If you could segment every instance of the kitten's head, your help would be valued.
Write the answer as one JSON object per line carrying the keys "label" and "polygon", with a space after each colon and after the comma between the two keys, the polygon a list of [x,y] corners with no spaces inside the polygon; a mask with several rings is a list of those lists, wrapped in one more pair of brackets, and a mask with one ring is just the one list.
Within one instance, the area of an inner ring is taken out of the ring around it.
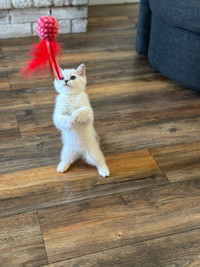
{"label": "kitten's head", "polygon": [[85,90],[86,82],[86,73],[85,66],[86,65],[82,64],[75,70],[76,69],[66,69],[62,70],[63,78],[63,79],[58,81],[56,80],[54,81],[54,85],[57,92],[60,93],[74,93],[76,94],[81,92]]}

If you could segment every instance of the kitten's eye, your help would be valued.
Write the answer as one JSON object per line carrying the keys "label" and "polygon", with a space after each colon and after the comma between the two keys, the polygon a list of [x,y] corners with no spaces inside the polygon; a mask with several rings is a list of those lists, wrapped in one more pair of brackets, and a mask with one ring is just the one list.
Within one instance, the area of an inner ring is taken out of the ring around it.
{"label": "kitten's eye", "polygon": [[64,80],[64,77],[61,77],[61,80]]}
{"label": "kitten's eye", "polygon": [[75,80],[76,78],[76,76],[72,76],[71,75],[70,80]]}

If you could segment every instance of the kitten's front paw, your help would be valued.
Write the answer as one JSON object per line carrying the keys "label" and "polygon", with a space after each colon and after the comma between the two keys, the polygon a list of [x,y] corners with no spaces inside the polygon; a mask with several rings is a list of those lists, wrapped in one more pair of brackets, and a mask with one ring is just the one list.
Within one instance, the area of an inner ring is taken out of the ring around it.
{"label": "kitten's front paw", "polygon": [[75,124],[76,123],[74,119],[71,119],[67,124],[67,129],[71,130]]}
{"label": "kitten's front paw", "polygon": [[74,116],[74,119],[76,123],[88,123],[89,122],[89,118],[86,113],[85,111],[82,111],[77,114],[75,112]]}
{"label": "kitten's front paw", "polygon": [[104,167],[98,167],[98,171],[100,175],[100,176],[105,177],[109,176],[110,174],[110,172],[107,166],[107,165],[102,166]]}
{"label": "kitten's front paw", "polygon": [[62,173],[66,171],[67,171],[67,170],[69,167],[71,165],[65,162],[63,162],[61,161],[58,166],[57,168],[57,172]]}

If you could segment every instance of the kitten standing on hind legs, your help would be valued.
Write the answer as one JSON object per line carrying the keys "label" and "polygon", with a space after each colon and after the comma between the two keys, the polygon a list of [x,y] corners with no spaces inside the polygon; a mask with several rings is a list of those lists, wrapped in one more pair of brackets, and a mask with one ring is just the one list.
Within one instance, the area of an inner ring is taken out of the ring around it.
{"label": "kitten standing on hind legs", "polygon": [[56,127],[61,131],[63,143],[63,146],[61,154],[61,161],[57,168],[57,172],[65,172],[69,168],[71,164],[79,158],[83,158],[87,163],[97,167],[99,174],[103,177],[109,176],[110,173],[106,163],[98,141],[98,136],[94,128],[93,123],[94,117],[92,108],[91,108],[88,96],[85,91],[86,81],[85,65],[81,64],[77,69],[68,69],[62,70],[64,80],[55,80],[54,83],[55,88],[58,93],[53,116],[53,120]]}

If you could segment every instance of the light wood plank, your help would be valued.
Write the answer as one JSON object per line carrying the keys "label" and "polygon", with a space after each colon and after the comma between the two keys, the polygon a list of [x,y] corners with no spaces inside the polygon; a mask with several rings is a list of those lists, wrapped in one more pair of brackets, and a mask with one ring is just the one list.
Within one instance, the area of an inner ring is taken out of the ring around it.
{"label": "light wood plank", "polygon": [[106,159],[111,172],[111,176],[105,179],[101,178],[95,168],[80,162],[73,164],[67,172],[63,174],[57,173],[55,165],[47,167],[27,170],[3,175],[0,176],[0,216],[3,216],[15,213],[23,212],[55,205],[63,203],[73,202],[78,200],[85,199],[122,192],[158,184],[168,183],[168,181],[162,173],[151,156],[148,151],[143,150],[129,153],[123,153],[113,156],[108,156]]}
{"label": "light wood plank", "polygon": [[47,263],[46,255],[37,216],[35,212],[14,216],[2,218],[0,220],[0,229],[1,227],[0,236],[0,266],[5,267],[24,266],[28,266],[32,267],[42,265]]}
{"label": "light wood plank", "polygon": [[81,256],[129,244],[174,234],[199,228],[200,212],[199,202],[200,198],[199,190],[200,184],[199,179],[170,185],[164,185],[151,188],[142,189],[137,191],[131,192],[93,199],[51,208],[39,211],[39,215],[47,251],[48,255],[49,263]]}

